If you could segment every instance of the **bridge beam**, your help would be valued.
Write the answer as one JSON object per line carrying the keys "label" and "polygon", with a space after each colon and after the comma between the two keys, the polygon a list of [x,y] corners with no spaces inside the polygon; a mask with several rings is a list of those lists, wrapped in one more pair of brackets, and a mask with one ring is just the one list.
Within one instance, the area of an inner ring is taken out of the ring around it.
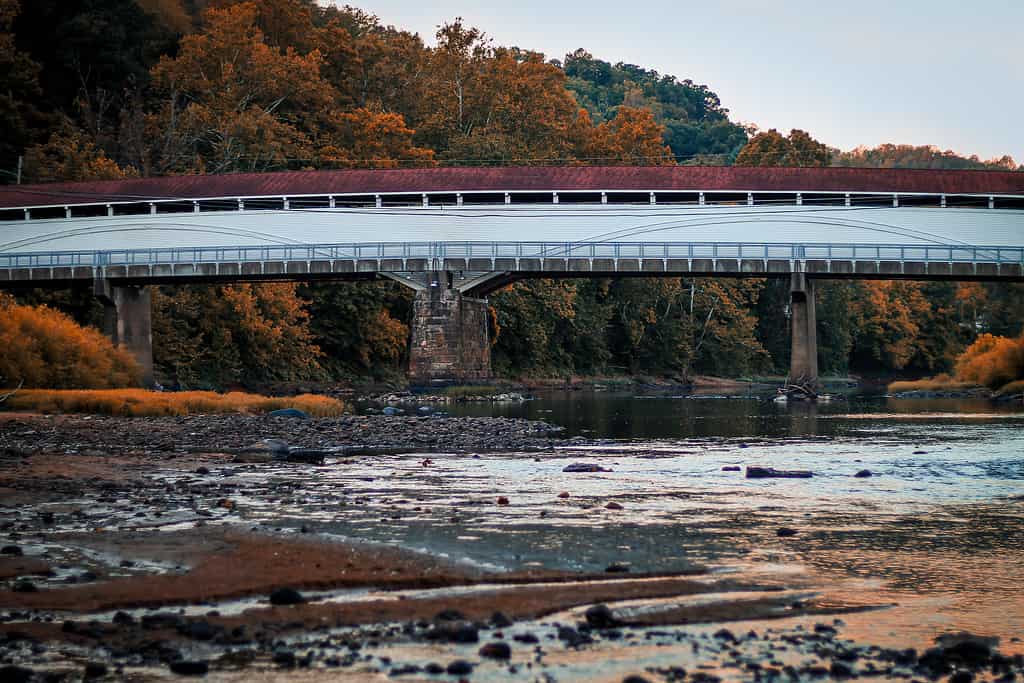
{"label": "bridge beam", "polygon": [[94,292],[104,305],[104,332],[116,346],[125,348],[133,355],[142,369],[142,379],[144,387],[154,386],[151,321],[151,295],[148,287],[124,286],[115,286],[105,279],[96,279],[94,287]]}
{"label": "bridge beam", "polygon": [[488,300],[466,296],[454,287],[452,273],[443,271],[430,273],[427,289],[416,292],[412,324],[409,375],[411,383],[422,384],[486,380],[491,377],[491,348],[488,330]]}
{"label": "bridge beam", "polygon": [[804,272],[793,272],[791,278],[790,311],[791,333],[791,343],[790,384],[807,384],[814,388],[818,386],[817,336],[815,306],[814,281],[807,278]]}

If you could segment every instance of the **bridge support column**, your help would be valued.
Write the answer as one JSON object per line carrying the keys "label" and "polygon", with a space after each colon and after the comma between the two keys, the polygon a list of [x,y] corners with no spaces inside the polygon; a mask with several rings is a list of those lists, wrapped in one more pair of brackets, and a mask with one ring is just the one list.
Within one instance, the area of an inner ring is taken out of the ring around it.
{"label": "bridge support column", "polygon": [[491,349],[488,330],[488,308],[486,299],[479,299],[466,296],[453,287],[450,272],[430,273],[428,287],[415,293],[409,368],[410,382],[424,384],[442,381],[462,381],[485,380],[491,378]]}
{"label": "bridge support column", "polygon": [[817,387],[818,379],[816,324],[814,286],[813,280],[807,278],[805,273],[796,272],[791,275],[790,317],[791,327],[791,349],[790,382],[794,384],[809,384],[813,387]]}
{"label": "bridge support column", "polygon": [[148,287],[122,286],[112,286],[108,280],[97,280],[94,289],[95,294],[104,303],[104,332],[116,346],[125,348],[134,356],[142,369],[144,387],[149,387],[154,385],[151,322],[151,295]]}

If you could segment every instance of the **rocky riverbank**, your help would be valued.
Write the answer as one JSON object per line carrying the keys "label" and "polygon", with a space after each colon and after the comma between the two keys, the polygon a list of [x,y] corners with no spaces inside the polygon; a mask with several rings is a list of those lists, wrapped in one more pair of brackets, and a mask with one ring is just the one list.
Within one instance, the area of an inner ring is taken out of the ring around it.
{"label": "rocky riverbank", "polygon": [[178,417],[134,418],[80,415],[48,415],[0,413],[0,451],[12,454],[61,453],[94,455],[133,454],[232,453],[272,439],[291,447],[342,455],[370,452],[443,452],[530,451],[545,450],[567,442],[558,436],[561,428],[539,421],[494,417],[405,416],[373,415],[312,419],[263,415],[201,415]]}

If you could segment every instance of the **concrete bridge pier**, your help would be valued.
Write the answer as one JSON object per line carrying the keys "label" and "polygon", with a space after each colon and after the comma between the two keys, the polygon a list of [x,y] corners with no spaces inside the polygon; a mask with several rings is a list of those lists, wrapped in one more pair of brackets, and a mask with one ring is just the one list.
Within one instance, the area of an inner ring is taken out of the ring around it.
{"label": "concrete bridge pier", "polygon": [[151,322],[151,295],[148,287],[128,286],[115,286],[105,279],[96,279],[94,287],[94,292],[104,305],[104,319],[103,330],[116,346],[125,348],[133,355],[141,367],[143,386],[150,387],[154,385]]}
{"label": "concrete bridge pier", "polygon": [[409,378],[412,383],[421,384],[450,381],[460,382],[485,380],[491,378],[491,347],[488,329],[488,307],[486,299],[474,298],[464,294],[454,287],[452,273],[440,271],[428,274],[426,287],[417,287],[412,321]]}
{"label": "concrete bridge pier", "polygon": [[806,384],[816,389],[818,382],[817,347],[814,281],[801,272],[793,272],[791,277],[790,313],[791,331],[791,358],[789,382],[793,384]]}

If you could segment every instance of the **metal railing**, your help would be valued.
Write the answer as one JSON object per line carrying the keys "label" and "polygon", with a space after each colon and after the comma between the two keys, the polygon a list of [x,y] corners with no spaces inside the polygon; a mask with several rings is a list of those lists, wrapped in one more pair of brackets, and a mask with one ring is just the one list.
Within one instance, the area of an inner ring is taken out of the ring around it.
{"label": "metal railing", "polygon": [[120,266],[178,264],[351,260],[424,259],[440,265],[446,259],[720,259],[877,261],[959,263],[1024,263],[1024,247],[964,245],[880,244],[678,242],[456,242],[379,242],[373,243],[188,247],[0,253],[0,269]]}

